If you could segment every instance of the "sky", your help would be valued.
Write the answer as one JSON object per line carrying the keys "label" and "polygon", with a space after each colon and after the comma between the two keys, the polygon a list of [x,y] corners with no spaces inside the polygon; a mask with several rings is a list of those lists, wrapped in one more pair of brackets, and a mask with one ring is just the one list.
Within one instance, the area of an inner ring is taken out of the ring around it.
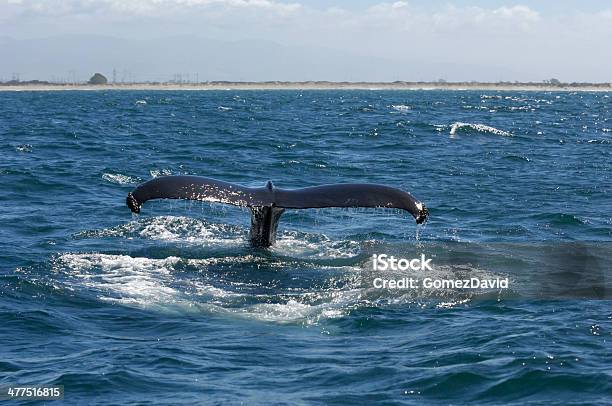
{"label": "sky", "polygon": [[[90,42],[103,37],[114,41],[99,41],[97,63],[107,55],[109,61],[106,72],[112,67],[139,79],[170,77],[177,72],[187,72],[207,80],[385,80],[475,80],[540,81],[554,77],[564,81],[612,82],[612,0],[537,0],[531,1],[491,0],[428,1],[334,0],[0,0],[0,79],[19,73],[23,78],[68,76],[86,77],[94,66],[66,48],[79,49],[78,40]],[[40,57],[30,55],[43,47],[54,50],[65,61],[55,61],[51,51]],[[199,49],[215,53],[205,58],[186,55]],[[279,61],[275,64],[265,58],[293,59],[294,63]],[[123,48],[121,61],[112,49]],[[248,54],[250,59],[238,58],[230,53]],[[142,41],[142,56],[135,41]],[[251,73],[248,64],[260,66]],[[238,62],[242,67],[224,65]],[[164,60],[169,53],[175,60]],[[58,71],[44,70],[45,65]],[[212,67],[207,62],[216,59]]]}

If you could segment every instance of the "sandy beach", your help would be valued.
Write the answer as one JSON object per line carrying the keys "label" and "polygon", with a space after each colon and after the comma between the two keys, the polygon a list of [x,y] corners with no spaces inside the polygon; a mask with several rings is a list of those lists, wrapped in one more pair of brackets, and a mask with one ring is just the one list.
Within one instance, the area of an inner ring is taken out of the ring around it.
{"label": "sandy beach", "polygon": [[612,91],[612,84],[608,83],[594,84],[567,84],[557,85],[530,83],[450,83],[424,82],[208,82],[195,84],[157,83],[110,84],[100,85],[78,84],[22,84],[0,85],[0,91],[53,91],[132,90],[171,91],[182,90],[191,91],[206,90],[332,90],[336,89],[355,90],[468,90],[503,91]]}

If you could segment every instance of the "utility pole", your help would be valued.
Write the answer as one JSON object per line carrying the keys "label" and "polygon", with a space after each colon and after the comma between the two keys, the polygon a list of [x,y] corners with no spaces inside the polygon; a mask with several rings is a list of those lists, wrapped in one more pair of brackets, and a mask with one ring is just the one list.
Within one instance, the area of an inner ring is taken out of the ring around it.
{"label": "utility pole", "polygon": [[116,84],[117,80],[117,72],[115,68],[114,67],[112,72],[113,78],[113,84]]}

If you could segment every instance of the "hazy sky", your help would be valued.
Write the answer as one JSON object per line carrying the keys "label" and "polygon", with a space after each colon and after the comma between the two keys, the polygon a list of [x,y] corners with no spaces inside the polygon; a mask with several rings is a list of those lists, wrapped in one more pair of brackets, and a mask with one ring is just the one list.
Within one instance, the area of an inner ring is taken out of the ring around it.
{"label": "hazy sky", "polygon": [[[100,35],[129,39],[152,39],[179,36],[186,42],[190,36],[214,40],[264,40],[295,48],[342,50],[362,58],[375,58],[383,63],[445,66],[446,71],[434,72],[453,80],[493,78],[490,69],[500,69],[499,80],[540,80],[553,77],[569,81],[612,81],[612,0],[557,1],[467,0],[443,2],[418,0],[387,2],[372,0],[337,1],[213,0],[0,0],[0,36],[22,39],[53,37],[72,38],[83,35]],[[473,67],[473,77],[467,77],[466,68],[454,75],[453,64]],[[0,62],[5,72],[10,69],[10,55],[2,55]],[[402,77],[403,80],[430,79],[422,77]],[[385,79],[398,80],[390,74]]]}

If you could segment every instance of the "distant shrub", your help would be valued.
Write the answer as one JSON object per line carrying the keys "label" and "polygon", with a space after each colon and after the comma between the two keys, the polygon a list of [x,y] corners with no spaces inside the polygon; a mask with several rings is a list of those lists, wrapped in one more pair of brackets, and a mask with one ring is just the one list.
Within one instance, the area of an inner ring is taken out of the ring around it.
{"label": "distant shrub", "polygon": [[107,78],[103,75],[100,73],[96,73],[89,79],[88,84],[96,85],[100,85],[107,84],[108,82]]}

